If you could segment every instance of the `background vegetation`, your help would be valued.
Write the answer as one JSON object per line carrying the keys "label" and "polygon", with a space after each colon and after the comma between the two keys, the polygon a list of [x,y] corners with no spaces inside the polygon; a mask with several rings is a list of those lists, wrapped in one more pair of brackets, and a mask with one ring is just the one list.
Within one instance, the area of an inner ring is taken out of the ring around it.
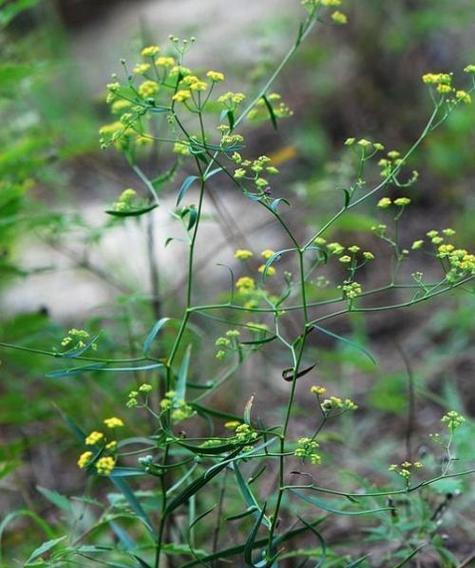
{"label": "background vegetation", "polygon": [[[0,341],[50,352],[73,327],[101,334],[101,354],[134,356],[156,319],[182,310],[185,256],[165,245],[172,224],[166,208],[147,218],[118,222],[103,215],[124,188],[140,183],[119,154],[99,149],[97,130],[108,118],[103,79],[148,39],[162,41],[168,34],[196,36],[203,49],[192,55],[193,64],[225,69],[232,83],[253,86],[260,84],[294,36],[298,5],[270,0],[254,14],[248,1],[233,7],[233,25],[218,1],[211,1],[198,22],[191,2],[105,3],[20,0],[0,2],[0,112],[3,127],[0,131]],[[320,225],[341,198],[332,188],[350,177],[349,157],[343,143],[348,136],[369,137],[393,148],[407,148],[423,128],[430,103],[419,76],[431,70],[461,70],[475,59],[474,9],[471,0],[400,0],[392,2],[349,1],[349,24],[342,29],[322,26],[311,36],[279,79],[278,88],[295,115],[275,132],[268,121],[253,126],[247,149],[250,155],[269,153],[283,174],[279,193],[294,203],[286,218],[298,236]],[[474,369],[475,297],[469,288],[407,311],[341,318],[332,324],[332,332],[358,342],[375,356],[377,367],[351,345],[324,334],[313,340],[318,366],[315,380],[357,401],[361,409],[326,434],[332,456],[320,472],[319,484],[348,483],[357,475],[370,486],[389,482],[388,463],[399,463],[408,453],[424,458],[430,445],[428,434],[438,430],[441,415],[453,408],[468,418],[460,432],[457,456],[463,470],[473,465],[475,394],[472,382]],[[120,499],[106,481],[88,480],[76,466],[78,447],[65,415],[89,432],[107,415],[126,415],[129,436],[144,436],[144,417],[124,407],[131,384],[130,375],[92,373],[70,378],[50,376],[60,365],[50,358],[18,350],[2,349],[0,395],[0,503],[5,521],[0,527],[3,566],[21,566],[43,540],[88,526],[81,516],[84,500]],[[399,526],[360,527],[360,521],[341,516],[324,531],[326,543],[335,551],[335,566],[347,566],[369,552],[374,566],[396,566],[408,553],[402,544],[436,523],[441,540],[406,564],[417,566],[469,566],[475,557],[474,477],[463,477],[438,483],[428,502],[415,502]],[[441,226],[454,227],[462,243],[473,243],[475,105],[468,105],[451,116],[446,125],[425,142],[410,166],[421,172],[410,217],[405,223],[403,241],[408,244],[425,231]],[[222,181],[212,189],[213,206],[206,210],[206,230],[198,262],[198,295],[203,299],[222,288],[228,278],[218,262],[228,262],[236,248],[281,248],[275,224],[245,216],[231,182]],[[280,363],[269,348],[243,367],[239,381],[212,400],[224,413],[243,413],[243,403],[255,395],[253,412],[270,423],[284,405],[289,385],[280,378]],[[335,240],[369,242],[375,211],[363,210],[348,214],[333,232]],[[294,436],[306,435],[305,422],[314,411],[304,396],[297,399],[300,420]],[[163,201],[172,209],[181,179],[171,179],[162,189]],[[220,327],[215,321],[201,319],[197,336],[219,337]],[[383,280],[380,272],[367,270],[364,285],[375,288]],[[214,370],[203,365],[194,371],[196,381]],[[427,266],[416,266],[430,278],[433,262],[427,257]],[[165,350],[172,339],[173,325],[161,341]],[[231,514],[240,513],[240,503],[229,503]],[[199,358],[214,360],[213,346]],[[298,546],[315,547],[315,542],[303,539]],[[395,291],[387,303],[397,303],[400,298]],[[320,287],[308,293],[321,297]],[[143,168],[152,167],[144,156]]]}

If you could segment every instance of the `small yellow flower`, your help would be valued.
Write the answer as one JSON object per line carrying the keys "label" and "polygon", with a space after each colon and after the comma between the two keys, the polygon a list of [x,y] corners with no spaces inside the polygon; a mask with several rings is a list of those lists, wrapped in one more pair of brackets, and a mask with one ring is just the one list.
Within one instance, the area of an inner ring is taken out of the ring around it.
{"label": "small yellow flower", "polygon": [[109,456],[110,457],[102,457],[96,462],[95,466],[98,473],[104,475],[110,475],[110,474],[113,470],[115,466],[115,460],[114,458]]}
{"label": "small yellow flower", "polygon": [[152,391],[153,389],[152,385],[145,383],[141,385],[140,386],[138,390],[141,392],[148,393]]}
{"label": "small yellow flower", "polygon": [[413,242],[411,247],[413,251],[414,250],[417,250],[421,248],[423,246],[424,242],[423,240],[417,240]]}
{"label": "small yellow flower", "polygon": [[331,16],[332,19],[336,24],[343,25],[347,24],[348,20],[348,19],[347,15],[342,12],[337,10],[338,11],[333,12]]}
{"label": "small yellow flower", "polygon": [[117,447],[117,441],[112,441],[107,444],[106,444],[105,448],[110,451],[112,451],[116,449]]}
{"label": "small yellow flower", "polygon": [[82,453],[79,458],[77,462],[78,467],[82,469],[83,469],[87,466],[91,459],[93,455],[91,451],[87,451],[83,453]]}
{"label": "small yellow flower", "polygon": [[352,260],[350,256],[346,255],[342,256],[339,259],[340,262],[346,264],[346,263],[350,263],[351,261]]}
{"label": "small yellow flower", "polygon": [[270,259],[275,253],[276,252],[270,249],[265,249],[265,250],[261,252],[261,256],[266,260]]}
{"label": "small yellow flower", "polygon": [[199,80],[191,83],[189,87],[192,91],[204,91],[208,88],[208,84],[204,81]]}
{"label": "small yellow flower", "polygon": [[392,203],[391,199],[387,197],[384,197],[379,200],[377,204],[377,207],[384,209],[388,208]]}
{"label": "small yellow flower", "polygon": [[183,102],[191,98],[191,92],[188,90],[179,90],[172,98],[174,101],[179,102]]}
{"label": "small yellow flower", "polygon": [[472,99],[471,98],[470,94],[463,90],[458,90],[455,95],[457,100],[461,102],[466,104],[470,104]]}
{"label": "small yellow flower", "polygon": [[206,75],[210,80],[215,82],[224,81],[224,75],[223,73],[211,70],[209,71],[208,71]]}
{"label": "small yellow flower", "polygon": [[152,57],[156,55],[160,52],[160,47],[156,45],[153,45],[145,47],[141,50],[141,56],[146,57]]}
{"label": "small yellow flower", "polygon": [[239,260],[243,260],[243,261],[247,260],[253,256],[253,254],[250,250],[244,249],[237,249],[234,254],[234,257]]}
{"label": "small yellow flower", "polygon": [[139,63],[141,64],[137,64],[133,69],[133,73],[138,74],[143,74],[147,72],[150,68],[151,67],[149,63]]}
{"label": "small yellow flower", "polygon": [[274,276],[276,273],[276,269],[272,266],[268,266],[266,271],[266,265],[260,265],[258,269],[259,272],[262,273],[266,272],[266,275],[269,276]]}
{"label": "small yellow flower", "polygon": [[342,0],[322,0],[322,5],[327,6],[340,6],[342,2],[340,1]]}
{"label": "small yellow flower", "polygon": [[408,205],[411,203],[411,199],[406,197],[401,197],[394,200],[394,204],[397,206],[403,207]]}
{"label": "small yellow flower", "polygon": [[174,58],[173,57],[169,57],[161,56],[156,59],[155,63],[157,66],[168,67],[173,67],[176,63]]}
{"label": "small yellow flower", "polygon": [[141,96],[145,98],[151,97],[155,95],[158,91],[159,90],[159,86],[157,82],[150,80],[146,80],[148,81],[145,81],[139,86],[138,91]]}
{"label": "small yellow flower", "polygon": [[451,93],[453,89],[452,88],[449,84],[448,84],[441,83],[437,85],[437,91],[442,94],[447,94]]}
{"label": "small yellow flower", "polygon": [[325,387],[319,386],[313,386],[310,388],[310,392],[314,394],[319,396],[325,394],[327,389]]}
{"label": "small yellow flower", "polygon": [[255,282],[253,278],[246,276],[239,278],[236,283],[236,288],[237,288],[239,292],[248,292],[252,291],[255,287]]}
{"label": "small yellow flower", "polygon": [[104,438],[104,434],[101,432],[97,431],[93,431],[86,437],[85,442],[86,445],[94,445],[100,441]]}
{"label": "small yellow flower", "polygon": [[124,423],[120,418],[116,417],[110,417],[112,418],[108,418],[103,421],[106,426],[111,429],[112,429],[125,426],[124,425]]}

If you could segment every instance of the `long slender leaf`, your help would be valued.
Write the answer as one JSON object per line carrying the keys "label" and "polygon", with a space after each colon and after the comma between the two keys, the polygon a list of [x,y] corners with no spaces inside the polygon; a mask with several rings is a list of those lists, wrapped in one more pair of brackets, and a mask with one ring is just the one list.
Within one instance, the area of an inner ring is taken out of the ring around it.
{"label": "long slender leaf", "polygon": [[251,530],[246,541],[244,549],[244,559],[249,567],[256,568],[252,557],[252,553],[258,532],[263,520],[267,503],[264,503],[264,505]]}
{"label": "long slender leaf", "polygon": [[192,345],[190,344],[187,348],[181,364],[179,369],[176,384],[176,400],[181,401],[185,400],[186,392],[186,387],[189,369],[191,354]]}
{"label": "long slender leaf", "polygon": [[356,349],[368,357],[375,366],[377,363],[373,355],[365,348],[359,344],[349,339],[339,335],[319,326],[313,325],[312,327],[317,330],[352,347]]}
{"label": "long slender leaf", "polygon": [[290,489],[291,492],[301,499],[312,505],[316,506],[318,508],[328,512],[340,515],[351,516],[357,516],[371,514],[379,512],[388,511],[393,509],[391,507],[387,507],[358,511],[348,511],[344,509],[335,507],[332,502],[330,502],[314,497],[310,496],[306,494],[301,490],[295,489]]}
{"label": "long slender leaf", "polygon": [[188,176],[184,181],[181,186],[178,192],[176,204],[178,206],[194,182],[199,179],[198,176]]}
{"label": "long slender leaf", "polygon": [[165,317],[158,320],[153,326],[146,338],[144,342],[143,351],[144,355],[148,354],[155,339],[162,328],[171,318]]}

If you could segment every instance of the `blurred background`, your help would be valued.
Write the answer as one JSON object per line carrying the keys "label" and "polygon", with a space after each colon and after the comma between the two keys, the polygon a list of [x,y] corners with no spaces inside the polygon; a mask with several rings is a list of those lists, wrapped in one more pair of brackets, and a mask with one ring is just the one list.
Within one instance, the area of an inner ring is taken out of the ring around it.
{"label": "blurred background", "polygon": [[[105,85],[125,57],[132,66],[145,39],[165,45],[169,34],[197,39],[187,61],[192,67],[224,70],[231,89],[255,91],[295,39],[302,10],[297,0],[241,0],[232,7],[222,0],[26,0],[0,3],[0,119],[0,341],[51,350],[71,327],[104,330],[104,350],[130,353],[159,315],[180,315],[186,250],[178,245],[165,247],[166,238],[178,232],[172,215],[179,178],[170,181],[163,190],[163,206],[147,221],[110,222],[104,214],[125,187],[141,186],[119,153],[99,149],[98,128],[111,120],[105,101]],[[389,149],[407,149],[420,133],[432,109],[429,94],[419,79],[424,72],[453,72],[463,80],[463,67],[475,61],[475,12],[472,0],[402,0],[387,2],[347,0],[349,25],[339,28],[321,24],[282,73],[276,88],[295,113],[275,132],[270,124],[246,125],[249,155],[270,154],[282,172],[278,193],[293,202],[285,216],[301,238],[317,229],[342,200],[335,187],[351,177],[351,165],[343,141],[352,136],[380,141]],[[447,407],[475,417],[475,328],[473,291],[462,290],[408,311],[335,320],[331,329],[371,349],[379,364],[375,368],[361,353],[322,335],[313,346],[319,363],[318,381],[357,400],[363,415],[346,420],[328,441],[338,450],[331,465],[346,474],[356,471],[374,481],[383,481],[387,464],[404,457],[408,410],[408,364],[415,383],[414,445],[419,453]],[[44,378],[56,363],[49,358],[2,349],[0,393],[0,510],[6,512],[25,507],[53,520],[57,513],[36,487],[48,487],[69,495],[82,491],[84,476],[75,466],[77,448],[57,409],[70,414],[89,429],[109,410],[113,415],[125,400],[130,378],[90,375],[74,379]],[[410,191],[413,204],[404,221],[403,242],[407,245],[431,228],[453,227],[467,249],[475,243],[474,205],[475,195],[475,105],[468,105],[454,113],[445,125],[426,141],[410,165],[420,172],[420,182]],[[198,299],[212,300],[229,280],[220,263],[233,264],[232,252],[240,246],[278,249],[284,244],[279,229],[224,182],[215,183],[200,244]],[[236,390],[221,392],[213,402],[228,410],[256,393],[255,409],[267,419],[278,413],[289,389],[278,373],[285,363],[269,349],[252,360]],[[449,548],[461,558],[472,552],[475,521],[470,480],[457,480],[440,492],[465,491],[465,498],[455,503],[448,527]],[[335,230],[335,241],[364,243],[377,254],[370,229],[377,221],[374,207],[353,210]],[[474,427],[467,427],[459,459],[473,458]],[[305,419],[312,410],[302,395],[295,435],[305,434]],[[438,271],[432,256],[419,256],[416,267],[429,277]],[[21,550],[23,538],[19,529],[4,536],[6,550]],[[365,288],[382,285],[382,269],[365,271]],[[212,321],[196,321],[202,337],[220,335]],[[342,524],[330,536],[336,543],[347,528]],[[322,298],[326,292],[315,285],[312,298]],[[396,304],[399,298],[395,292],[384,300]],[[213,341],[202,354],[213,353]]]}

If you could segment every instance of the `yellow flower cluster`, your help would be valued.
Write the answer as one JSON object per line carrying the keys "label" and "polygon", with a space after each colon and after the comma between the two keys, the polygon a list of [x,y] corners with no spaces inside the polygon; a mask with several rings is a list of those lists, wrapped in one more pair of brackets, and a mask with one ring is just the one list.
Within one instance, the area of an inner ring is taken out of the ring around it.
{"label": "yellow flower cluster", "polygon": [[460,427],[466,420],[465,418],[456,411],[452,410],[452,411],[447,412],[447,414],[442,417],[441,422],[445,424],[449,430],[453,431]]}
{"label": "yellow flower cluster", "polygon": [[[272,108],[274,116],[278,118],[283,118],[292,116],[293,112],[286,103],[282,101],[281,95],[277,93],[272,93],[267,96],[267,102]],[[266,102],[262,97],[256,103],[253,109],[249,110],[248,117],[251,120],[263,120],[268,118],[269,114]]]}
{"label": "yellow flower cluster", "polygon": [[186,89],[180,89],[173,95],[172,99],[177,102],[184,102],[191,98],[191,91]]}
{"label": "yellow flower cluster", "polygon": [[230,91],[220,96],[217,100],[219,103],[224,105],[226,107],[233,110],[240,104],[244,101],[246,97],[245,94],[238,92],[232,92]]}
{"label": "yellow flower cluster", "polygon": [[191,417],[195,414],[194,409],[183,400],[176,400],[176,391],[168,391],[165,396],[160,402],[160,406],[163,412],[170,412],[170,416],[173,422],[177,422],[182,421]]}
{"label": "yellow flower cluster", "polygon": [[136,191],[132,188],[128,188],[123,191],[116,202],[114,203],[113,208],[116,211],[126,211],[131,209],[134,201],[137,195]]}
{"label": "yellow flower cluster", "polygon": [[104,439],[104,434],[101,432],[97,431],[93,431],[86,437],[85,442],[86,445],[94,445],[98,443],[100,441]]}
{"label": "yellow flower cluster", "polygon": [[110,417],[112,418],[108,418],[103,421],[106,426],[110,429],[114,429],[116,428],[123,427],[124,423],[120,418],[116,417]]}
{"label": "yellow flower cluster", "polygon": [[235,285],[239,293],[245,294],[251,292],[255,289],[255,282],[253,278],[248,276],[243,276],[238,279]]}
{"label": "yellow flower cluster", "polygon": [[294,451],[294,455],[304,460],[308,458],[312,464],[317,465],[321,463],[322,459],[320,455],[316,451],[319,447],[318,442],[308,437],[303,437],[297,440],[297,446]]}
{"label": "yellow flower cluster", "polygon": [[155,60],[155,64],[160,67],[166,67],[164,68],[173,67],[176,65],[176,61],[173,57],[161,56]]}
{"label": "yellow flower cluster", "polygon": [[88,465],[91,460],[93,453],[90,451],[86,451],[81,454],[77,462],[78,467],[82,469],[83,469]]}
{"label": "yellow flower cluster", "polygon": [[[73,328],[67,332],[66,336],[62,339],[60,343],[62,347],[66,347],[80,349],[86,347],[88,341],[90,341],[90,333],[83,329],[79,329]],[[97,344],[92,342],[91,347],[95,351],[97,348]]]}
{"label": "yellow flower cluster", "polygon": [[400,464],[393,464],[389,466],[388,470],[396,473],[402,477],[406,480],[409,480],[415,469],[421,469],[424,465],[420,462],[413,462],[405,461]]}
{"label": "yellow flower cluster", "polygon": [[116,462],[114,458],[110,456],[106,456],[98,459],[95,465],[98,474],[105,475],[110,475],[114,468]]}
{"label": "yellow flower cluster", "polygon": [[141,96],[145,98],[153,97],[159,90],[159,85],[157,82],[150,80],[146,80],[139,86],[138,91],[140,95]]}
{"label": "yellow flower cluster", "polygon": [[[425,84],[434,85],[438,92],[443,95],[448,95],[452,94],[455,98],[454,101],[469,104],[471,103],[471,98],[470,94],[463,90],[458,90],[453,87],[452,82],[452,73],[428,73],[423,75],[422,80]],[[465,72],[471,72],[466,70],[470,68],[470,66],[465,68]]]}
{"label": "yellow flower cluster", "polygon": [[234,254],[234,257],[239,260],[245,261],[251,258],[253,255],[252,251],[245,249],[237,249]]}
{"label": "yellow flower cluster", "polygon": [[211,81],[215,82],[219,82],[224,81],[224,75],[223,73],[211,70],[209,71],[208,71],[206,75]]}
{"label": "yellow flower cluster", "polygon": [[343,399],[335,396],[331,396],[330,398],[324,400],[321,404],[322,409],[327,412],[337,409],[344,410],[344,411],[351,410],[355,410],[359,407],[349,398]]}
{"label": "yellow flower cluster", "polygon": [[144,57],[153,57],[159,53],[161,48],[157,45],[152,45],[150,46],[144,47],[141,51],[141,55]]}

